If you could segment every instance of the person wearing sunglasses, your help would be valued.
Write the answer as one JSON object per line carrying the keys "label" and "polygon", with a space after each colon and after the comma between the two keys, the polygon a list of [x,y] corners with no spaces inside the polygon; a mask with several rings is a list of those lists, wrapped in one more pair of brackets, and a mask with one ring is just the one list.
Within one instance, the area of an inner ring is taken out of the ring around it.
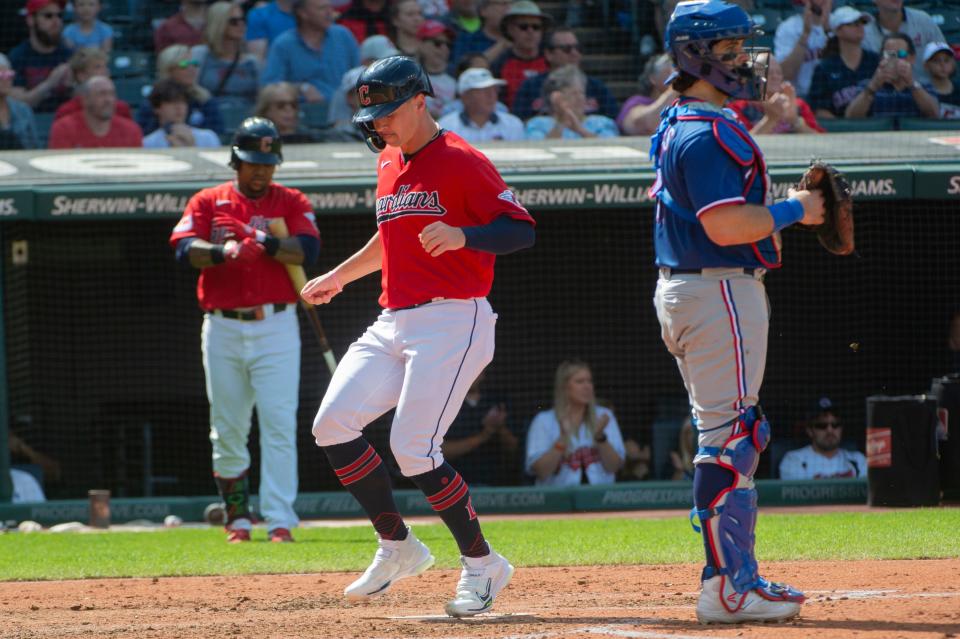
{"label": "person wearing sunglasses", "polygon": [[206,89],[221,102],[221,106],[249,111],[256,99],[259,86],[259,64],[257,58],[248,52],[245,38],[246,24],[241,2],[237,0],[215,2],[210,6],[204,31],[204,44],[191,48],[191,57],[199,61],[198,84]]}
{"label": "person wearing sunglasses", "polygon": [[447,106],[455,100],[457,91],[457,81],[447,71],[449,66],[452,43],[455,36],[452,28],[436,20],[431,19],[423,22],[417,30],[417,36],[419,40],[418,58],[429,77],[435,94],[427,98],[428,111],[438,120],[446,110]]}
{"label": "person wearing sunglasses", "polygon": [[829,19],[830,34],[820,62],[814,72],[809,95],[809,102],[817,117],[829,119],[844,117],[845,109],[861,90],[860,83],[869,80],[873,75],[880,61],[879,55],[863,48],[865,27],[872,19],[870,15],[849,6],[843,6],[834,10]]}
{"label": "person wearing sunglasses", "polygon": [[805,447],[787,452],[779,464],[780,479],[793,480],[865,477],[868,470],[864,454],[855,450],[849,450],[843,447],[843,431],[842,424],[834,409],[832,401],[826,397],[822,397],[817,400],[807,422],[806,433],[811,443]]}
{"label": "person wearing sunglasses", "polygon": [[[906,5],[922,4],[916,1],[908,2],[901,0],[873,0],[876,10],[873,20],[865,27],[864,48],[880,55],[886,35],[898,33],[905,35],[913,44],[916,50],[922,52],[929,43],[947,41],[940,28],[929,13]],[[914,78],[922,83],[929,80],[921,58],[914,61]],[[943,3],[944,7],[957,4],[950,0]]]}
{"label": "person wearing sunglasses", "polygon": [[181,0],[179,11],[162,22],[154,32],[154,50],[159,53],[170,46],[178,44],[190,47],[203,43],[203,32],[207,17],[207,0]]}
{"label": "person wearing sunglasses", "polygon": [[[545,106],[542,95],[543,86],[549,72],[567,65],[573,65],[582,69],[581,64],[583,56],[583,51],[576,34],[571,28],[560,27],[546,34],[544,46],[544,56],[548,67],[548,71],[526,79],[517,91],[511,111],[522,120],[526,120],[542,112]],[[586,91],[587,96],[586,111],[589,114],[599,113],[610,118],[616,118],[618,113],[618,103],[601,79],[587,75]]]}
{"label": "person wearing sunglasses", "polygon": [[845,110],[845,117],[852,118],[875,117],[915,117],[938,118],[940,109],[932,87],[925,82],[918,81],[914,75],[915,48],[910,38],[902,34],[897,33],[885,36],[881,52],[882,56],[875,72],[869,81],[861,82],[861,91],[850,103]]}
{"label": "person wearing sunglasses", "polygon": [[317,135],[302,125],[300,119],[299,89],[294,84],[287,82],[278,82],[263,86],[260,90],[254,110],[254,116],[264,118],[273,122],[277,129],[284,144],[293,144],[310,143],[319,141]]}
{"label": "person wearing sunglasses", "polygon": [[8,54],[12,70],[16,72],[12,96],[30,106],[36,112],[52,112],[70,97],[70,86],[72,82],[68,61],[72,53],[62,40],[64,0],[29,0],[26,4],[26,21],[29,33],[29,37],[11,50]]}
{"label": "person wearing sunglasses", "polygon": [[4,54],[0,53],[0,149],[28,149],[39,148],[40,144],[35,120],[33,112],[28,105],[12,97],[13,81],[15,74],[8,59]]}
{"label": "person wearing sunglasses", "polygon": [[[170,78],[185,88],[190,98],[187,122],[190,126],[214,130],[218,135],[224,134],[224,127],[219,100],[211,96],[211,92],[198,84],[199,61],[192,56],[191,49],[184,45],[173,45],[166,48],[158,55],[156,65],[158,81]],[[147,99],[139,105],[135,120],[141,127],[145,135],[152,133],[159,125],[153,108]],[[149,95],[149,87],[145,95]]]}
{"label": "person wearing sunglasses", "polygon": [[503,93],[503,100],[511,109],[517,91],[526,79],[548,71],[548,65],[542,50],[543,37],[545,32],[549,30],[553,22],[550,16],[542,12],[538,5],[531,0],[515,0],[500,23],[500,29],[510,44],[510,48],[491,64],[491,69],[494,75],[506,81]]}

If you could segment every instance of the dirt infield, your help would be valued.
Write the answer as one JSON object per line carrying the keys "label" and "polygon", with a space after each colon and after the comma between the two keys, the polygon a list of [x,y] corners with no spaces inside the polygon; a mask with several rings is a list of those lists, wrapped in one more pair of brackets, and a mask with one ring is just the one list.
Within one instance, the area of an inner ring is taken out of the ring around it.
{"label": "dirt infield", "polygon": [[339,573],[191,578],[133,579],[0,583],[0,638],[106,637],[189,638],[239,637],[422,638],[483,638],[546,639],[580,637],[682,638],[686,637],[799,639],[809,637],[874,639],[960,637],[960,559],[917,561],[794,562],[764,565],[764,574],[803,588],[810,598],[797,621],[774,625],[699,626],[694,616],[699,567],[691,565],[613,567],[527,568],[518,570],[511,585],[500,595],[494,613],[462,622],[443,616],[442,605],[451,595],[459,574],[450,570],[431,570],[418,578],[398,583],[391,592],[372,603],[351,606],[342,599],[342,589],[355,575]]}

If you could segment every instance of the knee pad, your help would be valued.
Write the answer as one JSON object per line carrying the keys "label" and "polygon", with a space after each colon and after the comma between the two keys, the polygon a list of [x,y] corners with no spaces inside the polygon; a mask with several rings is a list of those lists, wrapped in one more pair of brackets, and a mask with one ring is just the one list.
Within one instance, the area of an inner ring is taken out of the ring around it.
{"label": "knee pad", "polygon": [[758,404],[749,408],[729,423],[733,427],[730,437],[719,447],[701,447],[698,453],[715,459],[717,464],[741,475],[748,481],[752,479],[759,461],[759,455],[768,446],[770,439],[770,426]]}

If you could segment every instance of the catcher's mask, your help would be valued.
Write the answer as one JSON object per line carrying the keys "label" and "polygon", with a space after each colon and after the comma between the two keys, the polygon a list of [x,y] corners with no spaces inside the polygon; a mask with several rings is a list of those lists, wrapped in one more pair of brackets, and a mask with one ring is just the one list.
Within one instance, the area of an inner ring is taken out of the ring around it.
{"label": "catcher's mask", "polygon": [[[766,94],[767,64],[759,60],[761,54],[770,54],[770,49],[766,47],[745,46],[742,52],[748,55],[748,61],[741,66],[730,66],[730,62],[741,54],[716,55],[711,48],[717,41],[731,39],[743,39],[749,41],[763,33],[755,26],[749,15],[740,7],[720,0],[692,0],[678,3],[666,28],[665,43],[677,69],[705,81],[732,98],[752,100],[763,100]],[[670,82],[677,76],[676,72],[666,82]]]}
{"label": "catcher's mask", "polygon": [[238,169],[241,161],[258,164],[279,165],[283,162],[281,137],[275,125],[271,120],[261,117],[251,117],[244,120],[238,128],[234,137],[229,165],[233,169]]}
{"label": "catcher's mask", "polygon": [[356,88],[360,108],[351,120],[365,135],[367,145],[374,153],[385,149],[386,143],[376,131],[374,125],[374,120],[388,116],[410,99],[419,94],[434,95],[429,77],[417,61],[407,56],[391,56],[376,61],[366,68],[357,79]]}

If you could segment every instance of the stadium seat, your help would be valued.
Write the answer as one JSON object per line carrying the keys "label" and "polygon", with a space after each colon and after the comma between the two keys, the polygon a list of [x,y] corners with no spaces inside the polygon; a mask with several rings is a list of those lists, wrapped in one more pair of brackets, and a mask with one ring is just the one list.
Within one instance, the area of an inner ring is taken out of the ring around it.
{"label": "stadium seat", "polygon": [[123,77],[115,78],[114,82],[118,98],[127,102],[134,111],[145,98],[144,89],[150,85],[150,80],[148,76],[141,75],[139,76]]}
{"label": "stadium seat", "polygon": [[819,120],[819,124],[828,132],[859,132],[882,131],[890,131],[895,129],[895,122],[894,118],[844,118],[830,119],[824,118]]}
{"label": "stadium seat", "polygon": [[900,126],[900,130],[952,130],[950,131],[960,130],[960,119],[939,119],[917,118],[900,118],[899,122]]}
{"label": "stadium seat", "polygon": [[47,148],[51,126],[54,119],[54,113],[50,112],[38,112],[34,114],[41,148]]}
{"label": "stadium seat", "polygon": [[140,76],[148,76],[152,74],[153,70],[153,62],[151,54],[143,51],[133,50],[116,50],[111,53],[110,60],[110,74],[114,79],[127,77]]}
{"label": "stadium seat", "polygon": [[305,126],[312,129],[326,128],[328,126],[327,117],[327,102],[321,102],[319,103],[303,103],[301,106],[301,123]]}
{"label": "stadium seat", "polygon": [[223,123],[224,134],[220,139],[231,140],[235,130],[243,120],[252,115],[252,109],[249,105],[241,106],[235,101],[230,101],[218,100],[219,104],[219,109]]}
{"label": "stadium seat", "polygon": [[930,10],[929,12],[934,22],[941,30],[948,41],[955,42],[957,33],[960,33],[960,10],[953,8],[944,7]]}

